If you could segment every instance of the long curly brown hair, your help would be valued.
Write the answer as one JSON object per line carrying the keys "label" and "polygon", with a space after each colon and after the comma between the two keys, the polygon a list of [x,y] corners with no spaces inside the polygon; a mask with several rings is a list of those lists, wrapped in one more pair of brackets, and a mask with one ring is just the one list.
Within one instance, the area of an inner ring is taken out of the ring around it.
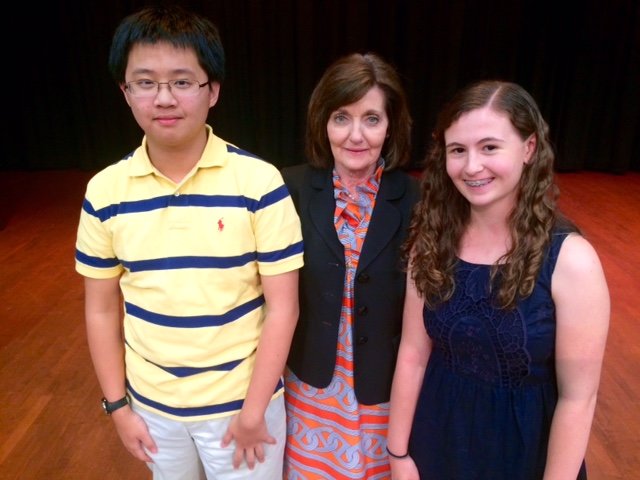
{"label": "long curly brown hair", "polygon": [[578,228],[559,213],[556,205],[558,190],[554,182],[554,154],[548,133],[548,127],[531,95],[519,85],[505,81],[489,80],[475,83],[457,93],[439,114],[429,150],[425,160],[421,181],[422,197],[415,207],[408,237],[403,250],[405,257],[411,259],[412,277],[427,306],[432,307],[449,299],[455,290],[454,272],[457,261],[457,250],[470,217],[469,203],[456,188],[446,172],[445,131],[465,113],[487,106],[496,111],[506,114],[523,141],[533,134],[537,139],[535,152],[524,168],[520,181],[516,203],[508,220],[512,242],[508,251],[492,266],[491,285],[498,305],[508,309],[513,308],[518,300],[531,294],[548,246],[553,228],[558,225],[572,232]]}

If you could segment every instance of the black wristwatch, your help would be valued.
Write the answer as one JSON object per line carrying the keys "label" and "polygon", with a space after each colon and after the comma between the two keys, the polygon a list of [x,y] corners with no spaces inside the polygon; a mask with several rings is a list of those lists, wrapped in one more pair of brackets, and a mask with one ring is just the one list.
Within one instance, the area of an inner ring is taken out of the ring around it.
{"label": "black wristwatch", "polygon": [[124,397],[114,402],[108,402],[105,397],[101,399],[103,409],[106,415],[111,415],[115,411],[122,407],[129,404],[129,400],[126,394]]}

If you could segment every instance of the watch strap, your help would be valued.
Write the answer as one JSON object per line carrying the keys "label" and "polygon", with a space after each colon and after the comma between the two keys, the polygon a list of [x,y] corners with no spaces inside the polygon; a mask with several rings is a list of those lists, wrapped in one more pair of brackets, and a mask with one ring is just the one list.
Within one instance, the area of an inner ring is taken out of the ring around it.
{"label": "watch strap", "polygon": [[118,400],[111,402],[107,401],[106,398],[102,398],[102,406],[105,414],[110,415],[117,410],[129,404],[129,400],[126,394],[124,397]]}

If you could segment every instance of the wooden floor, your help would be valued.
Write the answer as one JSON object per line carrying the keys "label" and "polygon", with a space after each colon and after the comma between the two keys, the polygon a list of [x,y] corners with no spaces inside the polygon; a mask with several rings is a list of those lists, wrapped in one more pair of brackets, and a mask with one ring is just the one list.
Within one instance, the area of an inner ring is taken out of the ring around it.
{"label": "wooden floor", "polygon": [[[102,413],[99,403],[101,393],[94,375],[84,336],[82,282],[74,270],[74,243],[76,226],[88,173],[76,171],[51,171],[47,172],[0,172],[3,188],[0,203],[0,479],[129,480],[149,479],[147,468],[131,457],[121,445],[109,418]],[[580,224],[599,252],[608,278],[612,300],[612,319],[598,405],[587,458],[590,480],[631,479],[640,477],[640,344],[640,174],[632,173],[620,176],[584,172],[558,175],[564,211]]]}

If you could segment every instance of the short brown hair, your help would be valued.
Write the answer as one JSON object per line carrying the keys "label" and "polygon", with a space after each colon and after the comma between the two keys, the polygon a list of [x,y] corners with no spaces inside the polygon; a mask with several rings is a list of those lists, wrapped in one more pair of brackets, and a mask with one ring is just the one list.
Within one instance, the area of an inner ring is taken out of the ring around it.
{"label": "short brown hair", "polygon": [[385,160],[385,170],[390,170],[407,164],[410,160],[411,130],[412,122],[403,88],[398,74],[393,67],[376,54],[372,53],[361,54],[355,53],[338,59],[325,72],[314,89],[308,105],[305,141],[305,151],[310,165],[319,168],[331,168],[334,162],[327,133],[327,124],[331,114],[341,107],[357,102],[372,88],[377,86],[384,92],[386,113],[389,119],[388,135],[382,149],[382,155]]}

